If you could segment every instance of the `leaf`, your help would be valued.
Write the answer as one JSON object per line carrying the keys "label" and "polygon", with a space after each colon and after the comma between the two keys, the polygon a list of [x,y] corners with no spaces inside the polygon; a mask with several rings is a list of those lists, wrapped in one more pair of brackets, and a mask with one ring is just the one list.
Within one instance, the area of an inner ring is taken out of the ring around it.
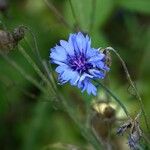
{"label": "leaf", "polygon": [[115,4],[113,0],[96,0],[96,5],[95,20],[95,24],[94,28],[96,29],[102,27],[102,24],[103,26],[111,15],[114,9],[114,4]]}
{"label": "leaf", "polygon": [[43,93],[39,98],[39,100],[36,104],[32,109],[31,114],[31,116],[28,121],[28,125],[24,127],[24,137],[22,146],[22,150],[27,150],[29,149],[36,150],[40,149],[40,147],[42,144],[43,140],[45,136],[43,138],[42,136],[45,128],[47,131],[47,135],[48,133],[48,128],[47,130],[46,126],[49,122],[49,113],[51,112],[52,108],[51,106],[50,108],[51,103],[43,102],[42,102],[45,96]]}
{"label": "leaf", "polygon": [[[91,6],[90,3],[91,5],[91,0],[73,0],[71,1],[72,3],[75,14],[76,17],[79,23],[79,26],[82,28],[80,29],[84,29],[84,31],[87,31],[89,27],[90,19]],[[64,8],[64,12],[65,16],[70,23],[71,24],[74,26],[76,23],[76,21],[74,17],[73,16],[73,15],[69,1],[66,1],[65,7]]]}
{"label": "leaf", "polygon": [[[92,3],[94,0],[72,0],[73,8],[74,6],[75,15],[76,15],[79,22],[80,26],[82,30],[87,32],[89,31],[89,27],[91,23],[92,19],[94,22],[94,27],[92,28],[96,28],[96,29],[103,25],[111,15],[113,8],[114,5],[113,0],[95,0],[96,4],[95,7],[94,11],[94,16],[91,16],[93,9]],[[64,8],[64,12],[65,16],[69,22],[73,25],[74,25],[75,21],[75,19],[72,14],[71,8],[68,1],[67,0]],[[94,17],[94,21],[93,19],[92,17]]]}

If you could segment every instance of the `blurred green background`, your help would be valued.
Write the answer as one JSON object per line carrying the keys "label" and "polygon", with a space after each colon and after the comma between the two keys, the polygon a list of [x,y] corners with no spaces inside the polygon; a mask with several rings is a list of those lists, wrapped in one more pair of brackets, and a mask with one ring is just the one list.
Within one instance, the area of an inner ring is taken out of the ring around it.
{"label": "blurred green background", "polygon": [[[80,130],[64,110],[59,102],[49,97],[49,101],[44,101],[45,95],[27,81],[9,64],[0,56],[0,150],[40,150],[53,144],[59,142],[72,144],[82,146],[89,145],[82,135]],[[95,0],[96,4],[92,5],[94,0],[72,0],[76,16],[77,16],[81,31],[91,34],[93,48],[94,47],[106,47],[111,46],[119,52],[127,64],[129,71],[137,86],[144,102],[145,110],[148,115],[148,119],[150,122],[150,99],[150,43],[150,0]],[[0,17],[0,21],[4,23],[8,31],[11,31],[19,25],[25,25],[31,28],[36,37],[38,45],[42,58],[48,62],[50,48],[54,46],[61,39],[67,39],[70,32],[74,32],[77,27],[76,21],[73,16],[71,10],[68,0],[49,0],[50,4],[52,3],[69,24],[69,27],[64,24],[62,20],[59,19],[59,15],[50,9],[44,0],[8,0],[5,7],[2,5],[5,0],[0,0],[0,6],[1,12]],[[134,115],[139,111],[139,106],[137,101],[134,96],[130,95],[128,91],[128,84],[123,70],[119,62],[114,55],[112,58],[112,66],[109,74],[110,76],[110,87],[123,101],[130,113]],[[86,103],[90,103],[92,97],[89,98],[86,94],[81,95],[80,91],[77,89],[68,85],[60,87],[64,94],[76,100],[74,106],[71,108],[79,109]],[[40,82],[40,78],[36,74],[34,70],[17,50],[17,48],[9,53],[9,57],[17,62],[27,72]],[[25,40],[22,40],[21,43],[29,54],[32,55],[33,40],[30,34],[26,32]],[[89,31],[90,26],[91,28],[90,33]],[[39,66],[42,65],[37,62]],[[95,11],[93,12],[93,6]],[[27,43],[30,43],[31,47]],[[79,114],[85,114],[83,112]]]}

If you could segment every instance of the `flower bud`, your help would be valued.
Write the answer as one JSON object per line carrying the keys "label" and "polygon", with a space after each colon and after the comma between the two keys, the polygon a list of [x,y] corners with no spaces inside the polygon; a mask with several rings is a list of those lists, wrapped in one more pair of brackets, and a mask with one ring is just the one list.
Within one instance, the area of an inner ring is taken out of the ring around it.
{"label": "flower bud", "polygon": [[21,40],[24,36],[25,35],[26,27],[22,26],[18,26],[20,27],[15,28],[12,34],[15,41],[17,42]]}
{"label": "flower bud", "polygon": [[91,119],[91,125],[94,132],[95,132],[102,142],[106,142],[110,131],[111,127],[113,124],[115,120],[115,109],[111,106],[108,104],[104,102],[100,103],[102,102],[97,102],[95,103],[94,103],[92,107],[94,111],[94,114]]}

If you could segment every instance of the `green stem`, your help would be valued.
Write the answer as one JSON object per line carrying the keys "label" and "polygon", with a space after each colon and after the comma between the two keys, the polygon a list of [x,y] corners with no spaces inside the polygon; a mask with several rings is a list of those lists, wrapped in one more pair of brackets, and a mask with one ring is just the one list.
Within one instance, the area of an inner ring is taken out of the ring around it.
{"label": "green stem", "polygon": [[96,0],[92,0],[92,9],[90,23],[89,30],[90,34],[92,30],[94,25],[95,19],[96,5]]}
{"label": "green stem", "polygon": [[65,99],[61,94],[61,93],[57,95],[58,97],[58,99],[60,99],[62,103],[64,108],[67,113],[79,128],[81,132],[81,133],[85,139],[89,142],[94,146],[95,150],[100,150],[102,146],[101,147],[100,143],[87,128],[83,126],[84,125],[79,122],[81,121],[74,116],[76,116],[74,111],[73,110],[72,108],[71,110],[71,106],[67,103]]}
{"label": "green stem", "polygon": [[[56,89],[58,89],[56,88],[56,84],[55,84],[56,82],[54,82],[54,79],[52,74],[52,70],[49,71],[46,61],[43,61],[39,51],[39,48],[38,47],[37,41],[35,36],[34,33],[32,31],[29,27],[26,27],[26,28],[29,32],[33,38],[33,41],[34,41],[34,46],[35,46],[35,53],[36,53],[39,63],[41,63],[45,70],[45,71],[48,77],[50,84],[54,87],[55,91],[56,92]],[[33,48],[31,46],[29,43],[27,43],[30,46],[31,49]],[[51,74],[50,74],[50,71],[51,71]]]}
{"label": "green stem", "polygon": [[18,49],[21,53],[26,59],[28,62],[33,68],[36,72],[41,78],[48,86],[51,93],[52,92],[55,96],[55,92],[52,86],[51,87],[51,83],[49,81],[39,68],[32,59],[26,52],[20,44],[18,47]]}
{"label": "green stem", "polygon": [[99,84],[101,88],[102,87],[111,97],[113,97],[115,101],[119,104],[124,111],[126,115],[126,116],[130,118],[130,117],[129,113],[124,105],[121,101],[121,100],[116,97],[108,88],[101,83],[96,81],[95,82]]}
{"label": "green stem", "polygon": [[18,48],[18,49],[21,53],[26,59],[29,63],[30,65],[31,63],[31,65],[39,76],[40,76],[43,81],[47,83],[48,82],[50,82],[48,80],[44,75],[39,68],[32,59],[26,52],[23,48],[23,47],[19,45]]}
{"label": "green stem", "polygon": [[37,42],[35,35],[29,27],[26,27],[29,32],[30,33],[32,37],[34,42],[35,50],[37,57],[40,63],[41,61],[42,63],[42,60],[39,50]]}
{"label": "green stem", "polygon": [[136,95],[137,100],[138,98],[140,108],[141,108],[144,118],[146,126],[148,131],[150,132],[150,130],[148,122],[146,113],[144,109],[144,105],[141,97],[136,87],[135,86],[134,82],[132,80],[126,65],[124,61],[121,57],[117,51],[110,47],[106,48],[107,49],[113,51],[119,59],[123,67],[126,74],[127,79],[130,84],[134,90]]}
{"label": "green stem", "polygon": [[[47,61],[42,61],[43,67],[44,67],[47,74],[50,82],[53,87],[54,87],[55,91],[57,91],[57,88],[56,83],[57,83],[54,78],[53,72],[50,66],[50,71],[46,62]],[[51,72],[51,73],[50,74],[50,72]]]}
{"label": "green stem", "polygon": [[77,16],[76,15],[72,2],[72,0],[69,0],[69,2],[72,12],[72,14],[76,22],[77,27],[80,29],[79,21]]}
{"label": "green stem", "polygon": [[19,72],[20,72],[21,75],[27,80],[40,90],[43,92],[45,92],[45,89],[33,78],[24,71],[17,63],[9,58],[8,57],[8,56],[2,53],[0,53],[1,56],[11,65]]}
{"label": "green stem", "polygon": [[65,25],[65,26],[71,30],[74,29],[72,27],[67,21],[64,17],[63,15],[62,17],[62,15],[52,3],[53,2],[47,1],[49,0],[44,0],[45,3],[48,7],[55,15],[59,21]]}
{"label": "green stem", "polygon": [[[109,82],[109,74],[106,74],[106,76],[104,80],[104,85],[108,87],[109,88],[110,87]],[[111,101],[110,96],[107,92],[105,92],[106,96],[106,102],[109,103]]]}

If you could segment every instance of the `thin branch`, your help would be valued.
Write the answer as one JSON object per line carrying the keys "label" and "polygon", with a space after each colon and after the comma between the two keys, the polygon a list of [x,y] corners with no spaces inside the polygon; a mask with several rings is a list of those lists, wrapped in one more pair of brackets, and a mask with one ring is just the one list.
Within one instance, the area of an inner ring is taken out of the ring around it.
{"label": "thin branch", "polygon": [[111,97],[113,97],[115,101],[119,104],[124,111],[126,115],[126,116],[130,118],[129,112],[128,111],[124,105],[121,101],[121,100],[116,97],[108,88],[101,83],[96,81],[95,82],[99,84],[101,88],[102,87]]}
{"label": "thin branch", "polygon": [[21,75],[27,80],[40,90],[44,92],[45,92],[45,89],[32,77],[25,72],[16,62],[12,60],[6,55],[2,53],[0,53],[1,56],[11,65],[19,72],[20,72]]}
{"label": "thin branch", "polygon": [[147,138],[147,134],[146,136],[143,132],[142,135],[142,136],[147,143],[148,143],[148,147],[150,147],[150,140],[148,136]]}
{"label": "thin branch", "polygon": [[56,82],[53,75],[52,70],[50,68],[51,72],[50,74],[50,72],[47,64],[46,61],[43,61],[42,63],[44,67],[49,79],[55,90],[56,92],[57,89]]}
{"label": "thin branch", "polygon": [[41,63],[42,61],[42,60],[39,50],[37,42],[35,35],[32,30],[28,27],[26,27],[29,32],[30,33],[32,37],[34,42],[35,50],[37,57],[38,58]]}
{"label": "thin branch", "polygon": [[47,65],[46,61],[43,61],[41,56],[39,50],[37,42],[35,35],[29,27],[26,27],[29,32],[33,38],[35,48],[35,52],[39,61],[42,65],[45,70],[46,73],[49,79],[49,81],[51,84],[51,86],[52,84],[56,91],[57,87],[56,89],[56,84],[54,83],[56,83],[53,76],[52,77],[52,72],[51,75]]}
{"label": "thin branch", "polygon": [[75,118],[75,113],[73,109],[71,109],[71,108],[66,99],[66,97],[65,99],[61,93],[60,93],[56,96],[58,96],[58,99],[60,99],[65,110],[68,114],[72,120],[73,120],[80,130],[82,135],[88,142],[92,144],[95,149],[96,150],[102,149],[101,148],[102,145],[101,144],[97,139],[91,132],[90,130],[83,125],[83,123],[80,123],[79,119],[76,117]]}
{"label": "thin branch", "polygon": [[72,14],[76,23],[75,24],[78,28],[79,30],[80,28],[80,24],[77,16],[76,15],[72,2],[72,0],[69,0],[69,3],[71,8]]}
{"label": "thin branch", "polygon": [[21,53],[26,59],[29,63],[30,65],[31,63],[31,65],[39,76],[40,76],[43,81],[47,83],[50,82],[48,80],[44,75],[39,68],[32,59],[26,52],[22,46],[20,45],[19,44],[18,49]]}
{"label": "thin branch", "polygon": [[96,8],[96,0],[92,0],[92,8],[90,21],[89,32],[91,32],[93,28],[95,22]]}
{"label": "thin branch", "polygon": [[46,84],[47,85],[48,85],[50,91],[55,95],[55,92],[50,82],[43,73],[32,59],[26,52],[20,44],[18,47],[18,49],[21,53],[26,59],[28,62],[33,68],[39,76],[40,78],[41,76],[41,78]]}
{"label": "thin branch", "polygon": [[130,84],[134,90],[136,95],[137,100],[138,99],[142,112],[144,116],[144,118],[146,125],[148,131],[150,132],[150,130],[147,118],[146,113],[144,109],[144,105],[141,97],[136,87],[135,86],[134,82],[132,80],[126,65],[124,61],[121,57],[118,52],[111,47],[108,47],[105,49],[113,51],[119,59],[123,67],[126,74],[127,79]]}
{"label": "thin branch", "polygon": [[[109,89],[110,86],[109,82],[110,84],[109,79],[109,74],[106,74],[104,81],[105,87],[106,85]],[[107,92],[105,92],[106,96],[106,102],[109,103],[111,101],[110,96]]]}
{"label": "thin branch", "polygon": [[55,15],[59,21],[65,25],[65,26],[71,30],[73,30],[73,28],[67,21],[64,17],[63,15],[62,17],[62,15],[52,3],[53,2],[47,1],[49,0],[44,0],[45,3],[48,7]]}

